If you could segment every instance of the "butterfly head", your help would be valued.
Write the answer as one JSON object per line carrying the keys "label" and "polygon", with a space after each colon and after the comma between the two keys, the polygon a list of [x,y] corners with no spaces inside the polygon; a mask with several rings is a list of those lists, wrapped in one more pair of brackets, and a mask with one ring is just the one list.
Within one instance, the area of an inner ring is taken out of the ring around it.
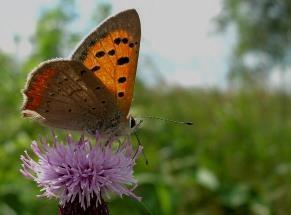
{"label": "butterfly head", "polygon": [[141,124],[142,122],[142,120],[138,120],[134,119],[134,116],[133,118],[130,114],[127,118],[128,120],[128,129],[130,134],[136,131]]}
{"label": "butterfly head", "polygon": [[135,119],[131,116],[129,116],[128,119],[129,125],[129,129],[133,130],[134,129],[136,128],[137,123]]}

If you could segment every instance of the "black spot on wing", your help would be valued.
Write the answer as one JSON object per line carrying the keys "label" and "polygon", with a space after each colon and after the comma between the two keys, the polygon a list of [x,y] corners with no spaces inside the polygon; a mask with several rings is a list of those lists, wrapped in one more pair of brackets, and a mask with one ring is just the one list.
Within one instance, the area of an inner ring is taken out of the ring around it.
{"label": "black spot on wing", "polygon": [[118,83],[122,83],[126,82],[126,77],[119,77],[118,79]]}
{"label": "black spot on wing", "polygon": [[122,41],[125,45],[126,44],[128,43],[128,39],[127,38],[123,38]]}
{"label": "black spot on wing", "polygon": [[115,40],[114,38],[114,43],[118,45],[121,43],[121,38],[116,38]]}
{"label": "black spot on wing", "polygon": [[127,57],[120,57],[117,61],[117,65],[123,65],[129,63],[129,58]]}
{"label": "black spot on wing", "polygon": [[108,55],[113,56],[115,54],[115,50],[113,49],[109,51],[108,50]]}
{"label": "black spot on wing", "polygon": [[100,51],[98,52],[94,55],[98,58],[100,58],[104,56],[105,54],[105,52],[104,51]]}
{"label": "black spot on wing", "polygon": [[118,97],[123,97],[124,96],[124,92],[119,92],[118,95]]}
{"label": "black spot on wing", "polygon": [[100,66],[93,66],[95,67],[91,68],[91,71],[94,72],[98,71],[100,68]]}

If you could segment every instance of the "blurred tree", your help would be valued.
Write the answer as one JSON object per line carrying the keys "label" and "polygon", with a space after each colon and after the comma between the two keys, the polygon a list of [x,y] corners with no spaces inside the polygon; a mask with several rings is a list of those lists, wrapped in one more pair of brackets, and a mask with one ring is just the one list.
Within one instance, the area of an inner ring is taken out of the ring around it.
{"label": "blurred tree", "polygon": [[268,77],[275,67],[279,68],[280,74],[280,84],[279,93],[281,98],[280,101],[281,108],[279,112],[282,122],[288,122],[290,110],[287,97],[287,90],[291,90],[290,84],[286,83],[286,69],[291,63],[291,0],[285,0],[224,0],[224,8],[217,20],[220,30],[224,30],[229,25],[233,23],[236,27],[238,39],[236,46],[234,48],[234,53],[231,60],[230,67],[229,77],[232,87],[244,87],[244,89],[263,88],[268,87]]}
{"label": "blurred tree", "polygon": [[218,17],[217,20],[220,30],[225,30],[225,28],[231,24],[235,24],[237,32],[238,40],[234,48],[234,54],[231,60],[231,66],[229,76],[231,80],[237,79],[241,81],[253,82],[254,84],[265,85],[264,81],[268,74],[275,66],[279,66],[282,72],[282,76],[284,76],[285,67],[290,64],[291,46],[291,0],[285,0],[223,0],[224,8]]}
{"label": "blurred tree", "polygon": [[55,7],[51,9],[45,10],[41,15],[37,24],[36,31],[32,40],[34,45],[31,57],[28,60],[25,64],[23,68],[25,71],[29,71],[33,67],[41,61],[63,56],[70,47],[72,43],[76,43],[75,41],[79,38],[78,34],[68,30],[69,24],[73,21],[77,14],[76,15],[74,0],[65,0],[63,1],[59,1]]}

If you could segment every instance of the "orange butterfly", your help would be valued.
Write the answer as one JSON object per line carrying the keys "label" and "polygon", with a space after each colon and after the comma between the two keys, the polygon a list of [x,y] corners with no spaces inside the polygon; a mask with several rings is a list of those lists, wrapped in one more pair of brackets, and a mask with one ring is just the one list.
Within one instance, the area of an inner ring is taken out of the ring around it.
{"label": "orange butterfly", "polygon": [[100,133],[122,135],[130,134],[136,127],[137,123],[128,113],[131,105],[133,95],[135,78],[138,59],[141,33],[139,17],[135,9],[131,9],[120,13],[115,16],[108,19],[104,22],[86,37],[77,48],[69,59],[54,59],[42,63],[35,69],[29,75],[25,89],[23,90],[24,102],[22,109],[22,113],[24,117],[32,118],[48,126],[65,129],[85,131],[91,134],[95,134],[96,130]]}

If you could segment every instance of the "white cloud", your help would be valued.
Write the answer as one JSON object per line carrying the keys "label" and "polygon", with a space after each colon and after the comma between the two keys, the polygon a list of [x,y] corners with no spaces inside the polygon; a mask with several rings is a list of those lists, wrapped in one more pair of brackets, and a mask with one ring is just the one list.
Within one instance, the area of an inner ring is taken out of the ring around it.
{"label": "white cloud", "polygon": [[[33,32],[34,32],[39,12],[41,7],[45,5],[51,4],[55,1],[43,0],[27,0],[23,1],[13,0],[9,0],[2,4],[0,8],[0,12],[1,16],[0,21],[1,36],[0,39],[0,49],[7,53],[12,54],[18,53],[20,58],[27,56],[31,50],[31,47],[29,43],[29,38]],[[19,35],[21,38],[21,42],[18,47],[15,46],[14,37],[15,35]]]}

